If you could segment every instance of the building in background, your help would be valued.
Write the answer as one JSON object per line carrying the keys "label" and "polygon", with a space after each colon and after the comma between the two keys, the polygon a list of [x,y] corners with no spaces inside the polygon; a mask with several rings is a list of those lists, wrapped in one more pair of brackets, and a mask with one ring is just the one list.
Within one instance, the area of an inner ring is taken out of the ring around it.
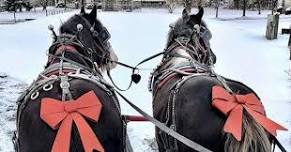
{"label": "building in background", "polygon": [[278,0],[278,6],[282,6],[284,8],[290,8],[291,6],[291,0]]}
{"label": "building in background", "polygon": [[166,0],[134,0],[135,2],[139,2],[140,3],[142,7],[164,7],[166,3]]}

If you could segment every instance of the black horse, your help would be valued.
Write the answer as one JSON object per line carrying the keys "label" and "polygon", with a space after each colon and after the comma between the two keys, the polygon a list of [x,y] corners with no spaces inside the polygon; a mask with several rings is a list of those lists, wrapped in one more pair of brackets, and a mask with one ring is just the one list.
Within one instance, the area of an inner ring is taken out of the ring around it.
{"label": "black horse", "polygon": [[[18,100],[17,123],[17,131],[14,138],[15,146],[16,150],[22,152],[37,152],[64,151],[63,147],[72,152],[91,151],[98,151],[119,152],[124,151],[125,145],[125,134],[124,123],[121,117],[119,103],[111,86],[104,81],[102,74],[102,70],[109,70],[115,66],[112,61],[117,59],[108,41],[110,36],[107,30],[97,18],[97,11],[95,6],[90,13],[86,13],[82,8],[81,13],[73,16],[60,27],[60,34],[58,37],[54,32],[55,40],[49,50],[49,58],[45,70],[41,73],[37,79]],[[72,119],[72,130],[70,133],[70,125],[64,125],[68,119]],[[69,130],[65,137],[58,137],[62,134],[61,129],[65,132]],[[52,111],[56,113],[50,115],[47,113]],[[82,139],[86,136],[90,137],[86,139]],[[57,138],[61,139],[57,144]],[[69,140],[62,140],[67,137]],[[88,112],[90,116],[85,116]],[[89,123],[89,127],[84,129]],[[61,118],[65,120],[58,120]],[[52,123],[51,121],[57,121]]]}
{"label": "black horse", "polygon": [[[213,86],[220,86],[229,92],[236,94],[246,94],[253,93],[257,97],[252,89],[242,83],[221,77],[214,72],[210,67],[215,63],[216,58],[209,46],[209,41],[211,34],[202,18],[203,14],[203,8],[200,8],[198,13],[194,15],[189,15],[186,10],[183,11],[182,18],[170,26],[167,47],[161,63],[153,73],[151,79],[150,89],[153,93],[153,114],[155,118],[189,139],[203,146],[212,151],[218,152],[222,151],[233,152],[267,152],[271,151],[271,135],[251,117],[249,113],[243,110],[242,134],[240,142],[231,134],[223,130],[224,125],[227,117],[220,111],[212,105],[213,91]],[[184,152],[195,151],[158,129],[156,129],[156,138],[160,152],[169,151],[176,152],[174,151]]]}

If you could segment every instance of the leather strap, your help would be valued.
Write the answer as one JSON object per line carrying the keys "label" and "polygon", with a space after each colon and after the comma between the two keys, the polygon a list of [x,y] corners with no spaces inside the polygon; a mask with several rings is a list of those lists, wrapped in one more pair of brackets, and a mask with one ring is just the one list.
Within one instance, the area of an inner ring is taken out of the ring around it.
{"label": "leather strap", "polygon": [[118,95],[125,101],[134,109],[138,112],[148,120],[154,124],[158,128],[166,133],[184,144],[193,149],[200,152],[212,152],[212,151],[193,141],[180,134],[172,129],[168,127],[156,119],[152,117],[142,110],[135,105],[125,97],[119,92],[115,90]]}

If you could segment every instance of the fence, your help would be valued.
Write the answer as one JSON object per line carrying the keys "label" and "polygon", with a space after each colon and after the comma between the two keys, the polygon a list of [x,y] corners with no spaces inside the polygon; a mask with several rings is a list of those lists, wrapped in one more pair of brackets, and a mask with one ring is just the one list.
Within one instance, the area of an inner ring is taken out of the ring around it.
{"label": "fence", "polygon": [[68,8],[64,8],[62,9],[58,9],[50,10],[46,10],[46,16],[55,15],[63,13],[70,12],[76,9]]}
{"label": "fence", "polygon": [[34,20],[41,17],[49,16],[63,13],[72,11],[75,9],[67,8],[58,8],[48,7],[48,9],[44,10],[41,9],[43,8],[32,9],[31,11],[17,12],[10,12],[4,11],[6,12],[0,12],[0,24],[13,24],[21,22],[29,21]]}

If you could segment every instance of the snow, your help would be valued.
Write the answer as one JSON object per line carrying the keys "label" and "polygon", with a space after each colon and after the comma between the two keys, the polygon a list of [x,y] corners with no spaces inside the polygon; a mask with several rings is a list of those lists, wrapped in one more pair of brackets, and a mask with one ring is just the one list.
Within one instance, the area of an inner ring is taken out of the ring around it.
{"label": "snow", "polygon": [[16,98],[20,95],[27,85],[24,83],[14,78],[10,77],[3,73],[0,73],[0,127],[0,137],[1,135],[0,142],[0,150],[1,152],[8,151],[12,151],[13,146],[12,142],[12,138],[13,132],[16,128],[15,122],[16,118],[16,106],[15,102]]}
{"label": "snow", "polygon": [[[264,103],[268,116],[272,119],[291,129],[291,96],[290,92],[291,86],[290,76],[285,71],[290,69],[289,51],[287,46],[288,36],[279,34],[277,40],[266,40],[264,36],[266,27],[266,16],[271,11],[262,11],[262,15],[257,15],[257,12],[251,11],[247,11],[247,17],[240,17],[243,12],[234,10],[220,10],[218,19],[215,18],[215,9],[206,9],[204,18],[213,34],[211,42],[211,46],[217,57],[217,61],[215,69],[219,74],[242,82],[246,84],[256,91]],[[14,120],[15,100],[24,87],[26,83],[31,83],[42,70],[46,60],[46,52],[51,42],[50,33],[47,29],[48,24],[53,24],[56,30],[61,23],[73,14],[79,12],[75,11],[47,17],[41,16],[37,17],[37,20],[10,25],[0,25],[0,72],[4,72],[13,77],[0,78],[0,151],[12,151],[11,136],[11,131],[15,129]],[[136,64],[143,59],[164,49],[169,25],[181,16],[181,9],[177,9],[173,14],[168,14],[166,9],[143,9],[136,12],[98,12],[98,17],[108,29],[112,36],[111,43],[120,61],[132,65]],[[142,66],[145,70],[140,72],[142,79],[140,83],[134,86],[128,91],[123,94],[148,113],[152,114],[151,93],[147,91],[147,81],[152,68],[156,67],[160,61],[160,57]],[[154,138],[154,126],[147,122],[130,122],[128,125],[128,131],[134,150],[138,152],[145,151],[155,151]],[[131,71],[120,66],[112,71],[113,78],[120,87],[126,87],[129,81]],[[288,151],[291,151],[291,131],[286,132],[279,132],[278,137]],[[281,16],[279,24],[280,28],[288,28],[291,22],[291,18],[287,16]],[[120,100],[123,114],[138,114],[124,102]],[[22,87],[13,87],[17,84]],[[6,109],[11,109],[8,113]]]}

